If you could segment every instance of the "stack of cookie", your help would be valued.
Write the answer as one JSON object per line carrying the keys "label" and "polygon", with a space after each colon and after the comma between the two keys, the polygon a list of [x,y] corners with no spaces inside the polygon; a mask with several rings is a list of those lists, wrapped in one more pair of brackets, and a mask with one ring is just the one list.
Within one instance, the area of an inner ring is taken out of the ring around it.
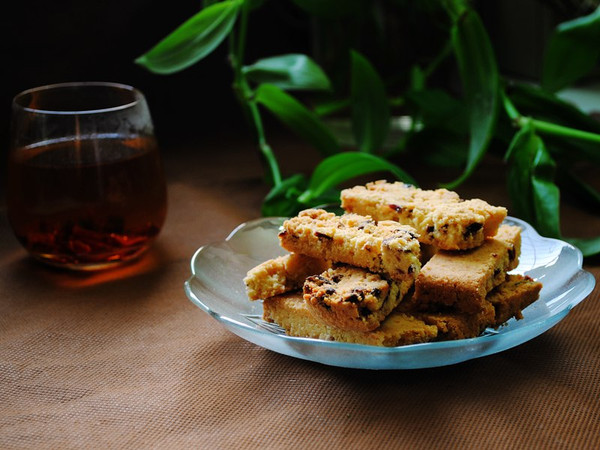
{"label": "stack of cookie", "polygon": [[244,280],[250,300],[263,299],[264,320],[277,323],[290,335],[373,345],[394,346],[443,339],[458,339],[478,336],[486,327],[498,327],[512,317],[521,318],[521,310],[538,298],[541,285],[529,278],[506,273],[517,266],[520,250],[520,228],[501,224],[506,215],[506,208],[492,206],[481,200],[463,200],[455,193],[442,189],[427,191],[403,184],[378,181],[342,191],[342,206],[347,213],[340,216],[318,209],[309,209],[284,222],[279,235],[281,245],[290,254],[263,263],[249,271]]}

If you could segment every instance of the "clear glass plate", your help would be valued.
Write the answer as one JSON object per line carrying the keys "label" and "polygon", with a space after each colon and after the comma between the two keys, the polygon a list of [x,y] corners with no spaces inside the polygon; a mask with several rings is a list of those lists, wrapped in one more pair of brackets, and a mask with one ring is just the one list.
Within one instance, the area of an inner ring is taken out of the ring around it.
{"label": "clear glass plate", "polygon": [[582,255],[578,249],[563,241],[541,237],[527,222],[509,217],[504,222],[522,227],[522,252],[519,266],[513,273],[526,274],[543,283],[540,299],[523,311],[524,318],[519,321],[512,319],[498,330],[489,329],[477,338],[417,344],[397,347],[380,347],[287,336],[281,328],[262,320],[262,301],[251,302],[247,299],[243,278],[249,269],[266,260],[286,253],[279,245],[277,234],[284,218],[261,218],[238,226],[224,241],[204,246],[195,253],[191,260],[192,275],[185,283],[185,291],[192,302],[240,337],[265,348],[283,354],[334,366],[369,369],[413,369],[449,365],[503,351],[528,341],[548,330],[564,318],[572,308],[584,299],[594,289],[595,279],[590,273],[582,270]]}

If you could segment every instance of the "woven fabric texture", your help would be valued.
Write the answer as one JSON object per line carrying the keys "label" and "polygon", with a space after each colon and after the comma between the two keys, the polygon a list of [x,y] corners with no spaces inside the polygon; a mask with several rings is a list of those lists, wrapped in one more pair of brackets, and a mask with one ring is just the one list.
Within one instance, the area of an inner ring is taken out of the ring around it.
{"label": "woven fabric texture", "polygon": [[[199,246],[225,237],[238,223],[258,217],[265,190],[255,149],[233,146],[225,152],[176,151],[166,160],[169,183],[169,211],[166,226],[151,251],[138,261],[117,271],[83,275],[52,270],[30,260],[12,235],[4,213],[0,219],[0,449],[68,448],[329,448],[357,449],[398,448],[600,448],[600,297],[598,288],[557,326],[532,341],[502,353],[448,367],[406,371],[363,371],[330,367],[273,353],[238,338],[188,301],[183,290],[191,256]],[[506,201],[502,190],[487,187],[503,182],[492,163],[466,185],[462,194],[481,197],[498,204]],[[598,217],[580,216],[570,210],[569,230],[584,236],[600,229]],[[600,264],[590,260],[585,267],[600,280]]]}

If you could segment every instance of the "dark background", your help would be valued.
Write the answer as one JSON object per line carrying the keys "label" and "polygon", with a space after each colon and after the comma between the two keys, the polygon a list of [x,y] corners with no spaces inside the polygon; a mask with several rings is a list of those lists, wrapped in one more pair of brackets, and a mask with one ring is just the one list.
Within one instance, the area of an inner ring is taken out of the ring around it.
{"label": "dark background", "polygon": [[[14,3],[2,17],[3,87],[0,100],[0,137],[3,149],[7,148],[11,100],[19,91],[47,84],[72,81],[110,81],[131,84],[144,92],[149,102],[159,140],[165,145],[196,140],[203,136],[218,134],[248,133],[231,89],[232,79],[224,45],[198,64],[182,72],[168,76],[153,74],[134,63],[134,59],[148,50],[201,8],[201,0],[169,2],[146,0],[111,0],[61,1],[53,2],[34,0]],[[557,19],[550,14],[565,6],[559,2],[532,0],[487,0],[478,4],[491,36],[503,71],[522,77],[534,78],[539,71],[545,36],[550,32]],[[297,51],[317,55],[327,53],[314,39],[324,33],[315,33],[315,22],[289,0],[269,0],[251,15],[246,63],[261,57]],[[418,57],[437,50],[439,37],[447,32],[433,19],[415,14],[415,10],[428,3],[423,1],[397,0],[398,12],[384,16],[398,30],[394,36],[383,36],[388,53],[371,52],[378,43],[371,29],[357,27],[362,41],[354,43],[381,69],[384,64],[395,70],[407,67]],[[344,29],[325,26],[325,43]],[[552,2],[559,5],[553,11]]]}
{"label": "dark background", "polygon": [[[192,138],[200,133],[211,133],[242,129],[242,120],[231,90],[231,72],[227,64],[225,46],[222,46],[200,63],[182,72],[167,76],[153,74],[134,63],[134,59],[148,50],[201,8],[200,0],[171,2],[140,0],[98,0],[49,2],[36,0],[15,3],[10,14],[5,13],[2,22],[5,81],[1,99],[1,118],[3,144],[7,139],[11,100],[20,91],[36,86],[68,81],[109,81],[130,84],[144,92],[148,100],[159,139],[168,144]],[[263,48],[273,52],[306,51],[307,24],[301,13],[286,2],[275,1],[265,12],[253,14],[250,31],[252,35],[252,46],[248,48],[248,57],[260,54]]]}

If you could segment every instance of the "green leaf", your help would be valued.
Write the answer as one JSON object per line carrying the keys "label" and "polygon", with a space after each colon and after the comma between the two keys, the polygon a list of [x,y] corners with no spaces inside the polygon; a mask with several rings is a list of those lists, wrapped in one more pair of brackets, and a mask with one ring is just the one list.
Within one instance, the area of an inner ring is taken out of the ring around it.
{"label": "green leaf", "polygon": [[336,139],[320,120],[318,116],[307,108],[301,103],[275,85],[267,84],[263,84],[258,87],[255,97],[255,101],[265,107],[287,126],[316,148],[324,155],[330,155],[339,152],[340,148]]}
{"label": "green leaf", "polygon": [[600,146],[592,142],[588,142],[578,139],[559,136],[548,136],[547,141],[547,146],[556,157],[560,158],[561,162],[567,162],[572,163],[583,160],[587,160],[596,164],[600,164]]}
{"label": "green leaf", "polygon": [[545,140],[547,148],[561,161],[576,161],[582,159],[600,163],[600,145],[588,139],[582,139],[578,137],[581,131],[600,134],[600,123],[596,120],[573,105],[561,99],[554,94],[533,86],[517,84],[508,87],[506,93],[521,115],[535,117],[537,121],[544,120],[550,123],[573,129],[570,138],[567,134],[557,135],[546,135]]}
{"label": "green leaf", "polygon": [[263,201],[261,215],[266,216],[286,217],[294,215],[304,206],[297,202],[298,196],[306,189],[308,182],[307,178],[301,174],[296,174],[284,180],[279,184],[273,187]]}
{"label": "green leaf", "polygon": [[561,238],[559,213],[560,207],[560,194],[559,189],[554,181],[556,166],[540,138],[541,145],[538,145],[537,151],[533,161],[532,172],[532,183],[533,199],[536,218],[536,226],[538,231],[545,236],[557,238]]}
{"label": "green leaf", "polygon": [[267,83],[277,86],[282,89],[287,90],[330,90],[331,84],[327,76],[319,66],[312,59],[305,55],[301,54],[287,54],[284,55],[260,59],[253,64],[242,68],[243,73],[246,75],[248,79],[258,84]]}
{"label": "green leaf", "polygon": [[350,100],[345,98],[341,99],[335,98],[337,99],[329,99],[316,104],[314,107],[314,110],[316,114],[322,117],[331,115],[347,109],[348,109],[351,104]]}
{"label": "green leaf", "polygon": [[328,190],[347,180],[370,173],[386,171],[391,173],[398,179],[410,184],[416,185],[415,180],[409,175],[397,166],[378,156],[366,153],[354,152],[344,152],[324,159],[315,169],[310,180],[307,190],[300,196],[299,201],[303,203],[307,203],[311,200],[320,196]]}
{"label": "green leaf", "polygon": [[542,75],[542,87],[548,91],[555,92],[571,84],[590,72],[596,64],[600,56],[600,6],[592,14],[560,24],[551,37],[545,54]]}
{"label": "green leaf", "polygon": [[590,185],[566,169],[562,168],[559,165],[558,180],[560,186],[570,193],[572,197],[576,198],[578,202],[585,204],[590,208],[594,208],[594,210],[599,211],[600,209],[600,192]]}
{"label": "green leaf", "polygon": [[560,195],[559,190],[554,182],[555,164],[547,150],[542,139],[536,135],[531,125],[525,125],[514,137],[505,157],[509,163],[509,168],[507,180],[508,188],[515,214],[533,225],[541,234],[551,237],[560,238],[560,223],[559,219]]}
{"label": "green leaf", "polygon": [[452,28],[452,40],[464,91],[468,110],[470,135],[469,150],[466,168],[459,178],[445,185],[447,189],[452,189],[464,182],[472,173],[486,151],[494,131],[497,115],[499,92],[499,76],[497,64],[492,46],[489,37],[481,20],[475,11],[467,8],[458,18]]}
{"label": "green leaf", "polygon": [[[249,8],[252,10],[260,7],[267,1],[265,0],[242,0],[249,4]],[[224,1],[222,0],[202,0],[203,8],[205,8],[219,2]]]}
{"label": "green leaf", "polygon": [[[286,217],[295,215],[300,211],[309,207],[321,207],[324,205],[336,205],[339,210],[340,192],[338,189],[329,189],[316,196],[312,197],[306,202],[300,203],[298,199],[308,186],[308,179],[302,174],[296,174],[284,180],[278,185],[272,188],[263,201],[262,208],[262,216],[269,216]],[[331,211],[333,207],[329,206],[326,208]]]}
{"label": "green leaf", "polygon": [[356,51],[351,51],[351,89],[352,127],[359,151],[373,153],[381,149],[389,131],[390,123],[390,110],[385,89],[383,82],[375,69],[367,59]]}
{"label": "green leaf", "polygon": [[588,257],[600,254],[600,236],[589,238],[565,238],[566,241],[577,247],[581,250],[584,257]]}
{"label": "green leaf", "polygon": [[407,146],[418,161],[426,165],[431,165],[440,167],[460,169],[466,163],[467,137],[442,128],[426,127],[422,130],[410,136]]}
{"label": "green leaf", "polygon": [[455,21],[461,17],[470,7],[469,0],[443,0],[441,2],[449,15]]}
{"label": "green leaf", "polygon": [[419,91],[425,88],[426,82],[426,76],[423,70],[417,65],[413,65],[410,70],[410,86],[412,91]]}
{"label": "green leaf", "polygon": [[534,133],[530,126],[525,126],[516,133],[509,147],[505,158],[509,163],[509,167],[507,175],[507,183],[509,195],[511,199],[513,210],[513,214],[534,225],[535,217],[533,207],[533,196],[531,184],[531,167],[533,158],[541,141]]}
{"label": "green leaf", "polygon": [[449,131],[458,134],[467,134],[469,131],[469,122],[464,103],[452,97],[445,91],[438,89],[422,89],[424,90],[412,91],[407,92],[405,96],[407,100],[420,116],[424,124],[425,128],[432,128]]}
{"label": "green leaf", "polygon": [[536,117],[536,119],[546,120],[564,125],[570,127],[600,133],[600,122],[581,110],[571,103],[565,101],[554,94],[543,90],[538,87],[522,84],[513,84],[508,87],[506,92],[515,106],[522,115]]}
{"label": "green leaf", "polygon": [[185,69],[199,61],[212,52],[227,36],[231,31],[236,20],[240,6],[243,3],[239,0],[233,0],[215,3],[203,9],[184,23],[160,42],[148,52],[136,59],[136,63],[157,74],[171,74]]}
{"label": "green leaf", "polygon": [[318,196],[314,197],[307,203],[302,203],[304,209],[308,207],[317,207],[321,208],[326,209],[330,212],[333,212],[339,215],[344,213],[344,211],[341,207],[340,198],[340,188],[332,188],[327,190]]}

